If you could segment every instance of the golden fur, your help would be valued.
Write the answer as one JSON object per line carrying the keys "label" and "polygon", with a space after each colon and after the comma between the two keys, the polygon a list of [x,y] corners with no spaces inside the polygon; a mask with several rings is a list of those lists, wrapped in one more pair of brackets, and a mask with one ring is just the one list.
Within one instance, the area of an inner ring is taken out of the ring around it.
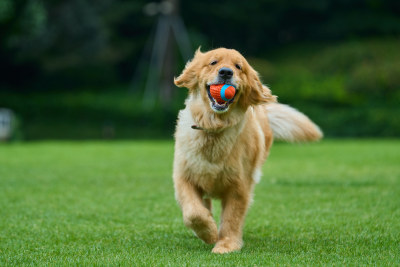
{"label": "golden fur", "polygon": [[[188,62],[181,75],[175,79],[175,85],[189,89],[189,95],[185,103],[187,107],[179,112],[175,136],[175,151],[173,175],[176,199],[181,207],[185,225],[193,230],[198,237],[208,244],[215,244],[212,253],[225,253],[242,249],[242,229],[246,213],[252,198],[253,187],[260,178],[262,165],[267,157],[275,135],[287,141],[310,141],[320,139],[322,134],[316,125],[311,122],[305,115],[288,106],[276,103],[276,98],[266,86],[262,84],[257,73],[240,53],[231,49],[220,48],[204,53],[198,49],[192,61]],[[223,67],[229,68],[234,71],[230,83],[236,85],[237,93],[233,101],[225,112],[218,112],[212,108],[206,87],[218,80],[218,70]],[[213,218],[210,198],[220,199],[222,204],[221,224],[219,230]]]}

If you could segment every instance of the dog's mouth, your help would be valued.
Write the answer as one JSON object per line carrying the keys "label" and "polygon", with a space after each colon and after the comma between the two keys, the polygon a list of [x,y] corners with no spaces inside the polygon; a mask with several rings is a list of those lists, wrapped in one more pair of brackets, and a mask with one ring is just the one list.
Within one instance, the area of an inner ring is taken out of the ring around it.
{"label": "dog's mouth", "polygon": [[[228,100],[229,101],[218,102],[212,95],[210,91],[210,86],[213,85],[219,85],[217,84],[207,84],[206,86],[208,97],[210,101],[210,105],[213,111],[217,113],[223,113],[228,111],[229,110],[229,106],[233,103],[237,94],[237,89],[232,99]],[[223,85],[222,83],[221,85]]]}

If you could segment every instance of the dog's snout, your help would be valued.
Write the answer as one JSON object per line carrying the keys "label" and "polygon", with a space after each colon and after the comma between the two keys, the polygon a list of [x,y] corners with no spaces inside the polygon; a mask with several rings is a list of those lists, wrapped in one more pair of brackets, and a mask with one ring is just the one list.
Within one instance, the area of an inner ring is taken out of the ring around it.
{"label": "dog's snout", "polygon": [[229,68],[225,67],[224,67],[220,69],[218,73],[220,77],[224,79],[228,79],[232,77],[233,75],[233,70]]}

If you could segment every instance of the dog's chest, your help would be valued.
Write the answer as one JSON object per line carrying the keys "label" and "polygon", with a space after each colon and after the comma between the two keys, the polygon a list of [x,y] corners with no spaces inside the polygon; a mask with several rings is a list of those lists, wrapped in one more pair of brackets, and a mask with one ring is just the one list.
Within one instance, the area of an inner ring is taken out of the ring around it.
{"label": "dog's chest", "polygon": [[234,143],[234,138],[228,135],[216,137],[217,136],[207,136],[201,133],[192,137],[190,141],[184,147],[185,152],[184,152],[186,164],[187,172],[191,174],[190,179],[203,188],[205,187],[214,186],[219,183],[223,182],[228,179],[232,179],[238,171],[238,166],[233,165],[231,160]]}

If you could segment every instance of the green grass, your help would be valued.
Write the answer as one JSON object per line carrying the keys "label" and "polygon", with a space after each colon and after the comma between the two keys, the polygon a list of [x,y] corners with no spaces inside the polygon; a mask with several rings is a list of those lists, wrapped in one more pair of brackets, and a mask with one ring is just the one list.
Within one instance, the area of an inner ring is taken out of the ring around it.
{"label": "green grass", "polygon": [[214,255],[210,253],[212,246],[204,244],[184,227],[179,208],[175,202],[171,177],[173,148],[173,142],[43,142],[0,145],[0,265],[80,265],[215,266],[316,265],[377,265],[392,266],[400,264],[400,140],[354,140],[336,141],[328,140],[317,144],[304,145],[274,144],[270,158],[264,166],[264,177],[255,190],[255,200],[248,214],[244,231],[245,247],[239,252],[227,255]]}

